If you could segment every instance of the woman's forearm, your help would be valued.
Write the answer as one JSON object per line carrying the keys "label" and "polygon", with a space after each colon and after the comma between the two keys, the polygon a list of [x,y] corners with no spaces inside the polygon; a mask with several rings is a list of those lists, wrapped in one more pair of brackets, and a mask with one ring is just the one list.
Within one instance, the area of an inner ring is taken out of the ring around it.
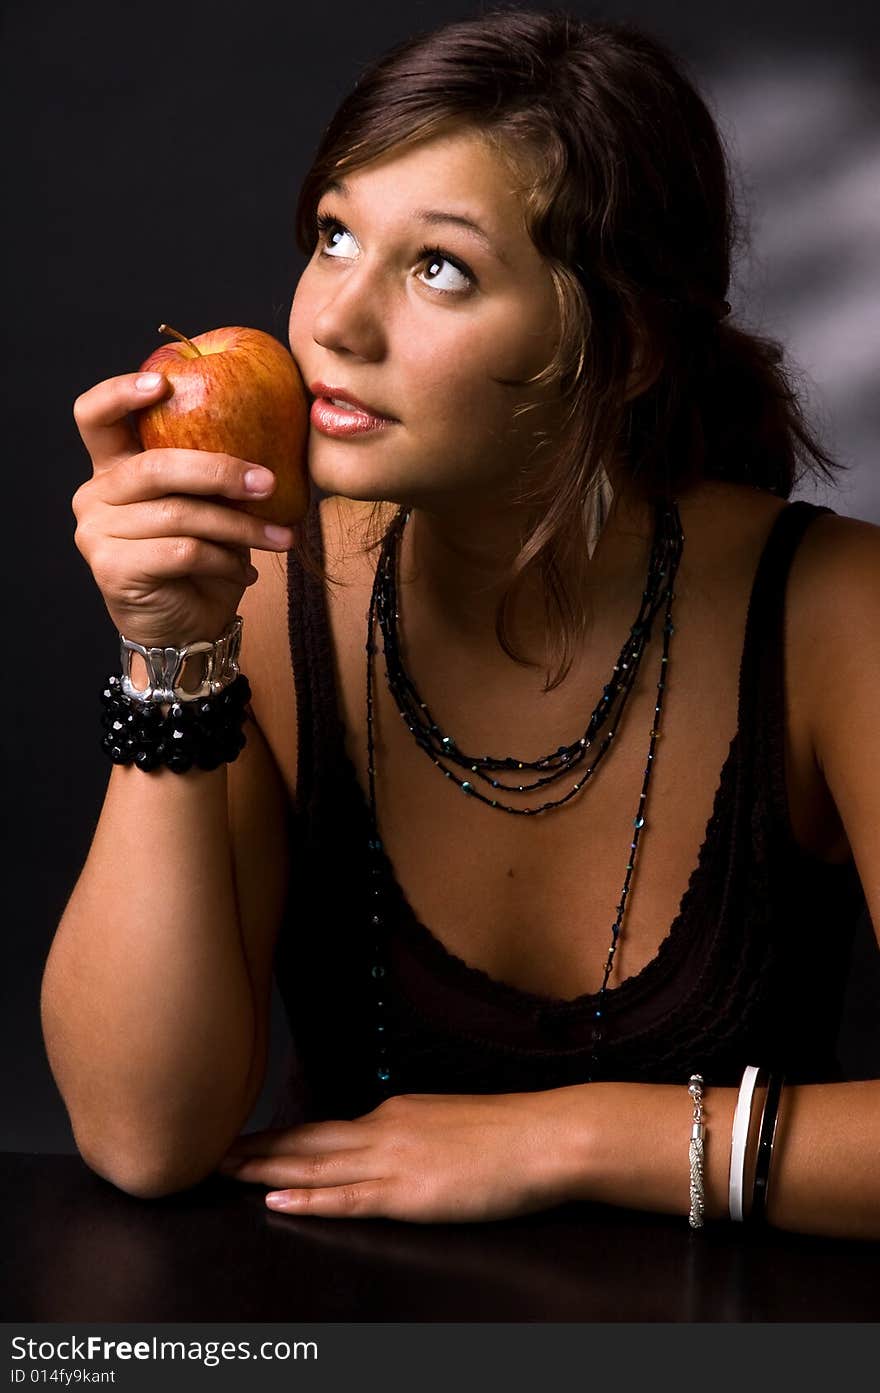
{"label": "woman's forearm", "polygon": [[[851,1238],[880,1239],[880,1080],[785,1086],[781,1099],[766,1210],[768,1223],[795,1232]],[[560,1163],[565,1169],[568,1198],[687,1216],[690,1206],[688,1153],[693,1107],[685,1079],[681,1086],[602,1082],[553,1090],[559,1109]],[[704,1098],[704,1154],[706,1221],[727,1220],[732,1126],[738,1089],[706,1086]],[[745,1190],[749,1196],[753,1175],[755,1128],[753,1123]]]}
{"label": "woman's forearm", "polygon": [[254,1071],[257,1009],[243,947],[233,876],[228,813],[226,767],[177,775],[165,770],[148,776],[131,767],[114,766],[91,849],[53,940],[42,980],[41,1011],[46,1052],[82,1154],[95,1170],[131,1193],[157,1193],[202,1177],[246,1117],[259,1082]]}

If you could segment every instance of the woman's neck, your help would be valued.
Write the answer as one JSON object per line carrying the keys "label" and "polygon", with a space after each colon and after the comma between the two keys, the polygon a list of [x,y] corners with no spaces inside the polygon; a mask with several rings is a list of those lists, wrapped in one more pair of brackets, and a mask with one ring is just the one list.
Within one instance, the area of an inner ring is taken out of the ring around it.
{"label": "woman's neck", "polygon": [[[403,623],[418,614],[419,626],[430,625],[439,643],[452,650],[509,665],[512,661],[499,645],[495,629],[498,606],[509,580],[511,564],[519,551],[523,534],[522,516],[487,506],[481,509],[469,502],[466,508],[415,508],[404,529],[400,557],[400,603]],[[627,610],[636,609],[646,573],[655,521],[651,504],[615,493],[610,512],[591,559],[583,552],[561,563],[562,579],[569,593],[593,615],[625,605]],[[509,628],[516,647],[532,661],[546,667],[546,606],[539,575],[532,572],[519,592]]]}

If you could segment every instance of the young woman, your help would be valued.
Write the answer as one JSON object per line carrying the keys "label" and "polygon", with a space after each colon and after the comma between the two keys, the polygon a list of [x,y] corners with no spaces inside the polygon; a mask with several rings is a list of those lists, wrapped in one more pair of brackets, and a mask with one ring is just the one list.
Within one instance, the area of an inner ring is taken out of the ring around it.
{"label": "young woman", "polygon": [[[119,632],[149,647],[223,637],[241,615],[239,667],[250,683],[243,747],[213,761],[115,763],[94,841],[55,938],[43,985],[43,1018],[48,1054],[86,1161],[126,1191],[155,1196],[191,1185],[217,1168],[268,1188],[267,1203],[290,1214],[434,1221],[496,1219],[578,1198],[705,1219],[753,1219],[804,1232],[880,1237],[880,1083],[842,1081],[834,1052],[853,925],[864,904],[880,925],[880,651],[880,529],[789,498],[802,468],[832,478],[835,467],[805,425],[777,346],[737,326],[726,302],[736,230],[726,161],[712,117],[676,58],[637,31],[553,12],[499,11],[407,41],[366,72],[329,125],[300,195],[299,234],[309,259],[292,300],[289,343],[314,400],[308,459],[316,496],[299,534],[270,539],[245,511],[249,462],[197,451],[140,451],[126,414],[166,389],[115,376],[80,396],[74,412],[95,471],[74,497],[78,540]],[[264,1081],[273,967],[296,1044],[294,1067],[272,1129],[238,1138]],[[252,585],[245,570],[253,546],[281,554]],[[136,719],[139,704],[114,690],[119,722]]]}

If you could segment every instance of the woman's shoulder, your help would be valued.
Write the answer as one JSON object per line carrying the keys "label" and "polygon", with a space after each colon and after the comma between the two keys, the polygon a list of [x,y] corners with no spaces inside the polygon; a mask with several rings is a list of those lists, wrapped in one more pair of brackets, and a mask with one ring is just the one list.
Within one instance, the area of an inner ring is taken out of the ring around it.
{"label": "woman's shoulder", "polygon": [[[786,756],[790,804],[800,844],[827,860],[845,859],[850,853],[841,803],[842,770],[850,755],[832,756],[832,745],[854,742],[854,726],[872,685],[877,701],[880,693],[880,529],[875,524],[833,512],[817,512],[800,535],[788,565],[774,566],[764,579],[771,588],[784,586],[782,631],[775,630],[765,588],[754,611],[759,633],[783,644]],[[743,615],[743,601],[755,593],[759,567],[778,522],[792,501],[745,485],[714,481],[698,487],[682,509],[682,522],[692,554],[691,585],[705,601],[700,610],[709,653],[731,615]],[[841,770],[835,781],[830,770],[833,763]]]}
{"label": "woman's shoulder", "polygon": [[[876,578],[877,555],[880,550],[880,526],[866,520],[835,512],[833,500],[827,504],[833,511],[820,513],[812,519],[797,548],[790,575],[796,588],[813,587],[834,591]],[[685,498],[682,511],[706,544],[707,559],[720,559],[725,542],[737,548],[741,543],[762,545],[769,537],[776,519],[793,503],[766,490],[740,483],[705,479]]]}
{"label": "woman's shoulder", "polygon": [[[831,703],[832,674],[859,663],[863,675],[873,665],[877,682],[880,676],[880,526],[864,519],[839,513],[829,501],[830,511],[817,513],[800,537],[785,579],[785,645],[791,692],[807,715],[814,734],[825,723],[828,710],[840,708],[841,691]],[[732,536],[751,537],[753,564],[762,555],[779,516],[791,503],[765,491],[734,484],[718,483],[705,493],[706,555],[723,556],[723,534],[728,528]]]}
{"label": "woman's shoulder", "polygon": [[811,574],[819,576],[826,585],[858,586],[873,575],[875,585],[880,554],[880,526],[868,520],[831,511],[823,514],[814,521],[805,537],[803,551],[808,558]]}
{"label": "woman's shoulder", "polygon": [[793,559],[790,580],[791,606],[811,636],[811,650],[821,663],[831,655],[828,643],[837,648],[861,648],[865,641],[876,648],[876,637],[880,630],[880,526],[867,520],[831,511],[816,516],[804,534]]}

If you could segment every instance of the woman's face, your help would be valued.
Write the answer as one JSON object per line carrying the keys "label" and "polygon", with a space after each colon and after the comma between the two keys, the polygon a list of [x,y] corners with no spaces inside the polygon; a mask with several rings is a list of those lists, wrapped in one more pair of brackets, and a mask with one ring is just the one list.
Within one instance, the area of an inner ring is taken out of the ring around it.
{"label": "woman's face", "polygon": [[[455,501],[501,501],[542,434],[552,434],[560,409],[555,389],[502,385],[497,379],[524,379],[542,369],[552,357],[558,331],[557,305],[549,270],[528,237],[510,170],[474,132],[443,134],[345,176],[344,188],[325,191],[317,207],[318,220],[329,219],[296,288],[289,320],[289,344],[310,392],[319,381],[345,399],[347,392],[395,421],[379,431],[334,437],[311,425],[308,454],[311,476],[324,493],[429,507]],[[513,407],[525,401],[539,404],[517,419]],[[484,235],[450,219],[454,216],[475,222]]]}

